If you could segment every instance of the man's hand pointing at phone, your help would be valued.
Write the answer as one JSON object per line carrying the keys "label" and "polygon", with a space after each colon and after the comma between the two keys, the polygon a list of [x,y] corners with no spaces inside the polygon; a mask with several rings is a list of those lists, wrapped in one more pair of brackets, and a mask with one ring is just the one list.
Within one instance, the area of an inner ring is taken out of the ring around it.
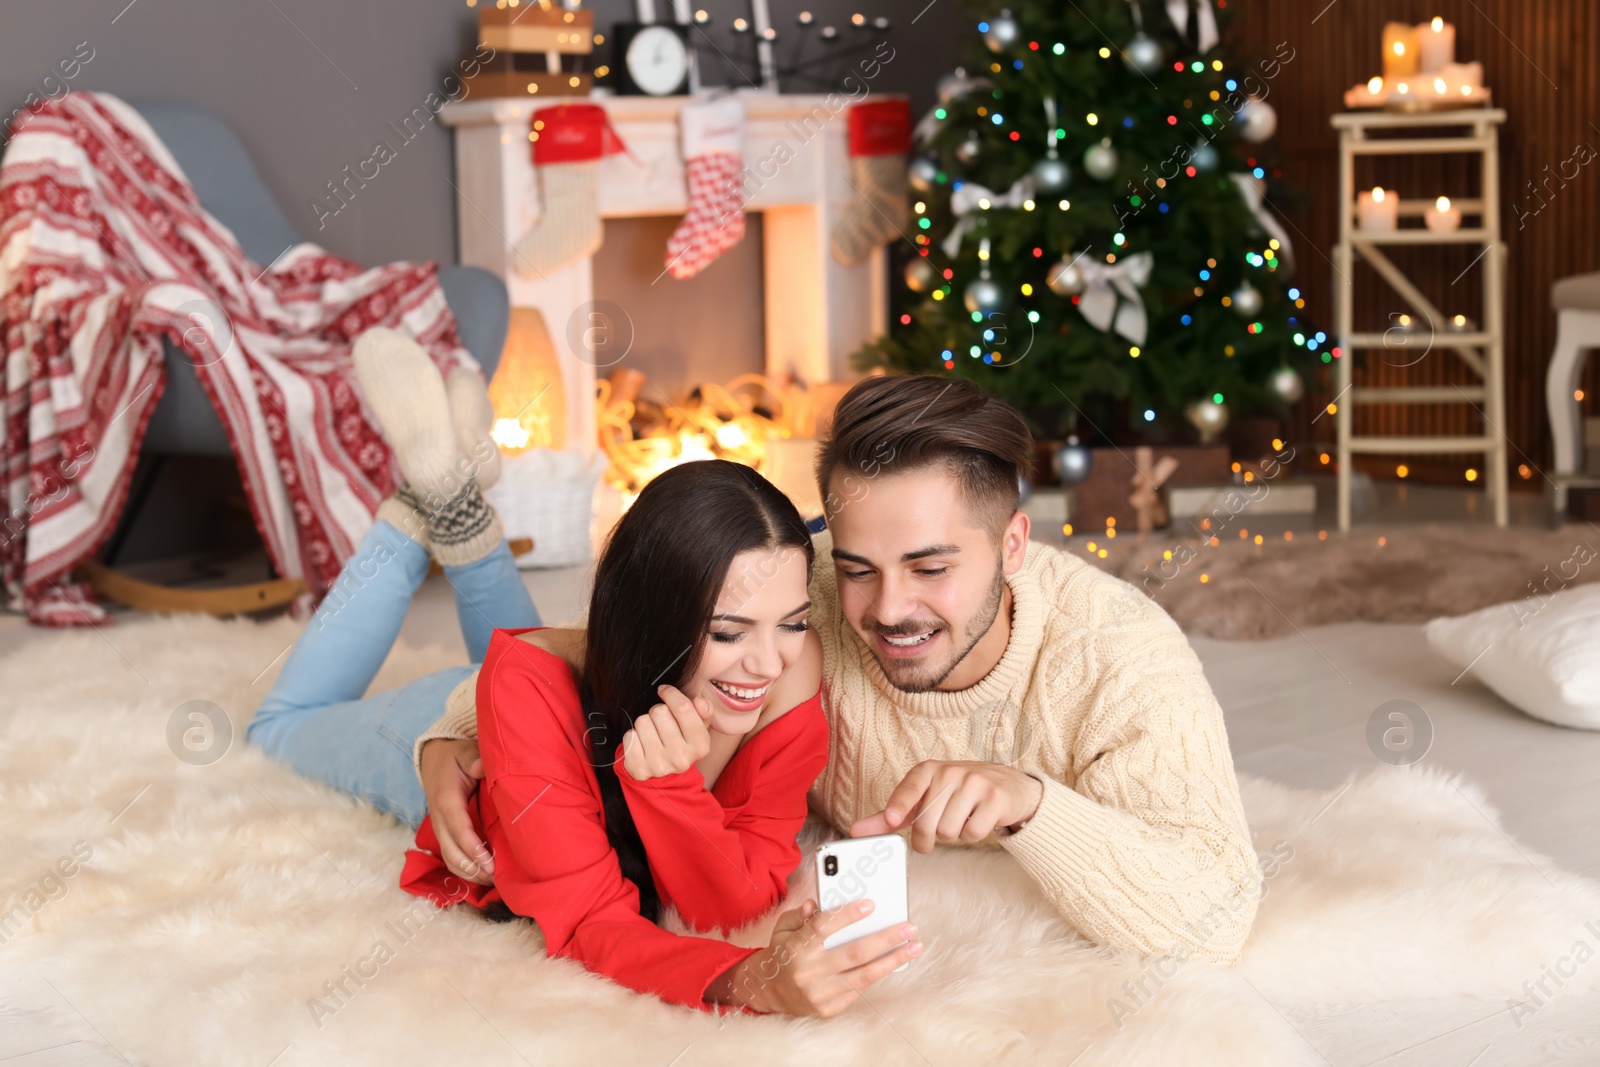
{"label": "man's hand pointing at phone", "polygon": [[977,843],[999,828],[1014,831],[1034,815],[1044,792],[1041,781],[1014,768],[977,761],[925,761],[915,765],[891,795],[883,811],[858,820],[850,829],[852,838],[896,832],[910,823],[912,848],[921,853],[931,852],[936,844]]}

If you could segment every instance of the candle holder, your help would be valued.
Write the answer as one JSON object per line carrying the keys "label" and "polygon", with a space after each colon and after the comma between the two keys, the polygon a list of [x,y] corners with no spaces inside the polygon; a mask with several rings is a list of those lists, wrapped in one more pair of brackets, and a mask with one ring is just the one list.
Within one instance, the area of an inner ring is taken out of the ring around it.
{"label": "candle holder", "polygon": [[1424,221],[1428,230],[1434,232],[1454,232],[1460,228],[1462,215],[1460,209],[1452,207],[1448,197],[1440,195],[1435,202],[1434,206],[1424,211]]}

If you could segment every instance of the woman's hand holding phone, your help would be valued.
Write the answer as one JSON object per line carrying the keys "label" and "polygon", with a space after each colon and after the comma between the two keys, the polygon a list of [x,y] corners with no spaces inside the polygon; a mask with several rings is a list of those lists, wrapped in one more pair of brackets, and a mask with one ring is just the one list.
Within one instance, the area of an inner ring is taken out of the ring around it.
{"label": "woman's hand holding phone", "polygon": [[710,1002],[745,1006],[753,1011],[828,1018],[839,1014],[878,981],[922,953],[923,944],[916,940],[917,928],[909,923],[897,925],[829,950],[822,945],[828,936],[864,918],[872,911],[871,901],[859,901],[828,911],[818,911],[815,903],[808,900],[799,908],[787,911],[779,918],[768,948],[747,958],[715,981],[705,996]]}
{"label": "woman's hand holding phone", "polygon": [[657,691],[663,700],[634,721],[633,727],[624,734],[622,745],[624,767],[634,780],[641,781],[687,771],[710,752],[709,721],[712,713],[709,703],[702,698],[690,699],[673,686],[660,686]]}

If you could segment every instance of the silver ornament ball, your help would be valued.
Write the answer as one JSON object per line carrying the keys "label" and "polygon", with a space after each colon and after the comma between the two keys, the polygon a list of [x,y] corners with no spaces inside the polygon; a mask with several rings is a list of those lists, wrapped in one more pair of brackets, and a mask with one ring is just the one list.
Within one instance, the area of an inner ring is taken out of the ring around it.
{"label": "silver ornament ball", "polygon": [[936,283],[939,274],[926,257],[917,256],[907,263],[904,273],[904,279],[908,288],[915,292],[922,293],[931,290]]}
{"label": "silver ornament ball", "polygon": [[947,104],[964,93],[969,88],[968,79],[964,68],[959,67],[953,72],[945,75],[940,78],[937,85],[937,95],[941,104]]}
{"label": "silver ornament ball", "polygon": [[1053,458],[1053,467],[1059,481],[1063,484],[1069,485],[1081,483],[1089,476],[1092,466],[1092,451],[1080,443],[1078,437],[1074,435],[1068,437],[1066,442],[1055,451]]}
{"label": "silver ornament ball", "polygon": [[1015,45],[1020,37],[1020,29],[1008,10],[1003,10],[1000,14],[988,22],[988,28],[984,33],[985,45],[993,52],[1000,53]]}
{"label": "silver ornament ball", "polygon": [[967,310],[973,313],[986,314],[995,310],[1001,305],[1003,295],[999,285],[990,278],[980,277],[970,282],[964,291],[963,301]]}
{"label": "silver ornament ball", "polygon": [[1192,402],[1186,409],[1186,417],[1199,433],[1202,444],[1211,444],[1228,425],[1230,414],[1226,405],[1209,398]]}
{"label": "silver ornament ball", "polygon": [[1252,319],[1262,310],[1263,304],[1262,294],[1250,284],[1246,283],[1232,293],[1231,298],[1233,311],[1243,318]]}
{"label": "silver ornament ball", "polygon": [[1277,120],[1275,109],[1263,99],[1251,97],[1245,102],[1239,114],[1240,134],[1245,140],[1260,143],[1271,137],[1275,131]]}
{"label": "silver ornament ball", "polygon": [[1299,374],[1292,367],[1284,366],[1274,372],[1269,380],[1269,385],[1274,394],[1289,405],[1300,400],[1304,395],[1304,384]]}
{"label": "silver ornament ball", "polygon": [[968,164],[974,163],[979,157],[981,153],[981,143],[974,133],[957,147],[956,154],[959,160]]}
{"label": "silver ornament ball", "polygon": [[1202,143],[1193,150],[1189,161],[1200,173],[1208,173],[1216,170],[1220,161],[1219,154],[1214,146],[1208,143]]}
{"label": "silver ornament ball", "polygon": [[1098,180],[1108,180],[1116,174],[1120,161],[1116,149],[1109,144],[1103,142],[1092,146],[1085,151],[1083,162],[1085,171],[1092,177]]}
{"label": "silver ornament ball", "polygon": [[1141,31],[1131,40],[1123,51],[1124,62],[1133,71],[1147,75],[1152,74],[1162,66],[1164,61],[1163,50],[1158,42]]}
{"label": "silver ornament ball", "polygon": [[1083,290],[1085,281],[1081,267],[1072,260],[1064,259],[1051,267],[1047,275],[1047,285],[1055,295],[1067,297],[1078,294]]}
{"label": "silver ornament ball", "polygon": [[931,191],[937,180],[938,166],[933,159],[926,157],[919,157],[911,161],[908,170],[908,180],[911,186],[918,191],[925,192]]}
{"label": "silver ornament ball", "polygon": [[1046,192],[1055,192],[1067,187],[1071,178],[1071,171],[1066,162],[1054,156],[1049,156],[1036,162],[1031,172],[1036,188]]}

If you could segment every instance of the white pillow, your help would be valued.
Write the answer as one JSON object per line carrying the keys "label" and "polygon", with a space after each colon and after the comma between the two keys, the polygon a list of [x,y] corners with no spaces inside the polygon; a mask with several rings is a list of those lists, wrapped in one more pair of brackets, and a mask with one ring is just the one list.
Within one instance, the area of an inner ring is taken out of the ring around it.
{"label": "white pillow", "polygon": [[1501,697],[1530,716],[1561,725],[1600,730],[1600,584],[1593,583],[1558,591],[1541,600],[1533,596],[1460,616],[1434,619],[1423,628],[1434,651],[1461,669],[1467,668]]}

